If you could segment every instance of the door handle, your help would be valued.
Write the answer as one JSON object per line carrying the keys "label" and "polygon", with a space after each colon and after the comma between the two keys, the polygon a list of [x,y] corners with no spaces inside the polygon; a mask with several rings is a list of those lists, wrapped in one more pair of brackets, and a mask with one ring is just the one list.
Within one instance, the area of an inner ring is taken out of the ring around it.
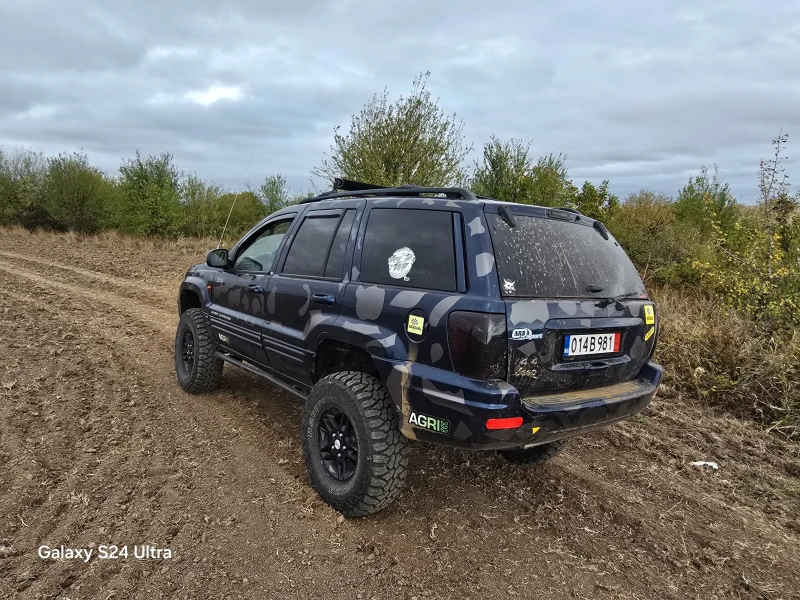
{"label": "door handle", "polygon": [[329,306],[333,306],[335,303],[335,299],[333,295],[327,294],[318,293],[312,295],[312,299],[314,303]]}
{"label": "door handle", "polygon": [[251,284],[247,286],[247,292],[257,294],[261,294],[264,290],[262,286],[255,284]]}

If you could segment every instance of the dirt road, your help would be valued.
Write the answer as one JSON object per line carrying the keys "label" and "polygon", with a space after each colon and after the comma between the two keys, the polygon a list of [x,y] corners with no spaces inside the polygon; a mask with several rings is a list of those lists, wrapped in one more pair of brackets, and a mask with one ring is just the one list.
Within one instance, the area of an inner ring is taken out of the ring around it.
{"label": "dirt road", "polygon": [[[172,348],[177,316],[175,292],[186,268],[204,256],[203,243],[156,245],[112,236],[89,239],[0,229],[0,598],[393,598],[800,598],[800,449],[745,423],[712,411],[690,398],[660,397],[642,417],[575,441],[550,465],[537,471],[508,465],[497,456],[414,445],[407,487],[399,503],[375,517],[344,522],[312,492],[304,471],[300,445],[301,407],[297,400],[250,375],[227,366],[221,390],[206,396],[190,396],[175,382]],[[103,544],[147,545],[171,549],[171,560],[44,560],[36,554],[41,545],[96,549]],[[688,466],[694,460],[717,460],[719,472]]]}

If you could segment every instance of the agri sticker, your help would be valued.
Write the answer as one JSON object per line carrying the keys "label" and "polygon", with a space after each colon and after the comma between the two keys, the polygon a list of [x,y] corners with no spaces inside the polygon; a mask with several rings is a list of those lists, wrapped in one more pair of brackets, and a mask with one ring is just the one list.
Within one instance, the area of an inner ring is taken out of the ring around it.
{"label": "agri sticker", "polygon": [[450,422],[446,420],[414,412],[412,412],[409,418],[409,423],[418,427],[439,433],[445,434],[449,434],[450,428]]}

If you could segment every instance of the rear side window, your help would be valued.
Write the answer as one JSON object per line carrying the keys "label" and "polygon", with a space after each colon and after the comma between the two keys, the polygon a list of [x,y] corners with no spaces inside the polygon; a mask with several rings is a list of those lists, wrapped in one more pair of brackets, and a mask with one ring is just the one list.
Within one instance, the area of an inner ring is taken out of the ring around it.
{"label": "rear side window", "polygon": [[[595,228],[574,223],[546,218],[515,215],[516,226],[512,228],[497,214],[486,214],[494,247],[503,295],[517,297],[570,298],[603,298],[645,293],[645,288],[634,266],[622,248],[611,239],[605,240]],[[602,287],[602,291],[594,293],[587,291],[590,285]]]}
{"label": "rear side window", "polygon": [[447,291],[456,291],[456,271],[452,212],[424,210],[373,209],[370,214],[364,241],[361,262],[361,281],[366,282]]}
{"label": "rear side window", "polygon": [[288,253],[283,269],[282,274],[312,277],[325,277],[341,279],[349,234],[356,210],[348,210],[342,215],[310,215],[305,218],[298,231]]}
{"label": "rear side window", "polygon": [[347,210],[338,229],[330,249],[324,276],[337,279],[342,279],[346,251],[355,215],[355,210]]}

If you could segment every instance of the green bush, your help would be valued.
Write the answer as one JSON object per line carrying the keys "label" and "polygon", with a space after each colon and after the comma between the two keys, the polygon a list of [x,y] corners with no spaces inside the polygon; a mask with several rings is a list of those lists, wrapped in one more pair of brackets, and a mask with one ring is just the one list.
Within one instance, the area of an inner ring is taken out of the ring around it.
{"label": "green bush", "polygon": [[143,235],[174,236],[180,231],[183,219],[183,206],[180,201],[180,182],[181,174],[173,164],[171,154],[165,153],[158,156],[148,156],[143,159],[137,150],[135,158],[127,160],[119,167],[121,176],[119,181],[120,199],[118,221],[120,230],[127,233]]}
{"label": "green bush", "polygon": [[19,224],[29,229],[42,228],[51,229],[54,224],[46,206],[43,190],[47,169],[47,162],[43,154],[26,149],[16,149],[13,153],[0,155],[0,222],[8,224]]}
{"label": "green bush", "polygon": [[202,238],[219,236],[227,213],[219,200],[223,192],[219,186],[205,182],[192,173],[183,182],[181,186],[181,201],[184,207],[185,216],[182,230],[185,235]]}
{"label": "green bush", "polygon": [[100,170],[90,165],[86,154],[76,153],[70,155],[64,154],[48,159],[46,175],[41,189],[43,205],[55,229],[84,233],[95,233],[106,227],[111,216],[115,191],[114,183],[106,178]]}
{"label": "green bush", "polygon": [[610,212],[606,221],[608,228],[626,251],[646,279],[673,284],[695,284],[700,280],[691,267],[691,260],[704,254],[707,250],[691,226],[676,217],[673,200],[666,195],[644,190],[627,198],[623,204]]}

